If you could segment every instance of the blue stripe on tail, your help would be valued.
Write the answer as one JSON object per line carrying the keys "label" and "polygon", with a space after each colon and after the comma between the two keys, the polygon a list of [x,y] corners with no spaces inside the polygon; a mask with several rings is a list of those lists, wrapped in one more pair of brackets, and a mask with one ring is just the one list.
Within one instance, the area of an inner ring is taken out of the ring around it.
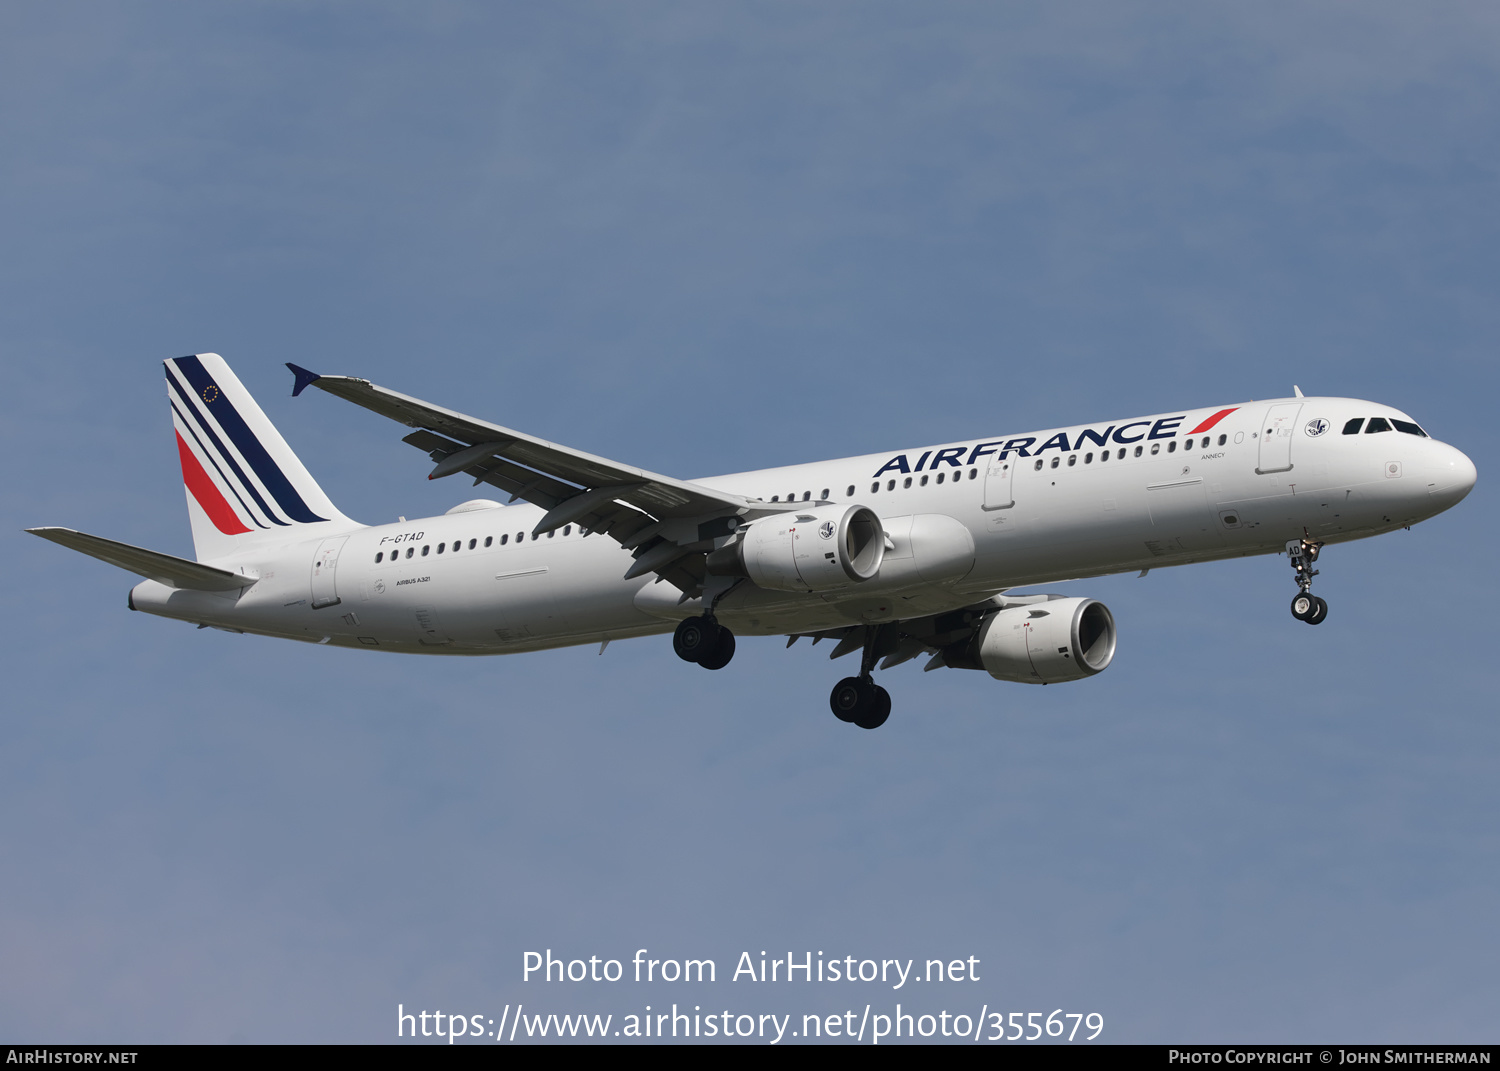
{"label": "blue stripe on tail", "polygon": [[243,511],[243,516],[248,518],[256,527],[263,529],[269,527],[259,519],[243,498],[235,480],[230,479],[221,466],[215,451],[207,448],[194,424],[201,424],[201,417],[194,411],[189,418],[175,400],[169,399],[169,403],[173,412],[182,423],[184,429],[209,463],[218,474]]}
{"label": "blue stripe on tail", "polygon": [[293,520],[304,523],[322,522],[328,519],[314,514],[235,408],[225,393],[217,387],[196,355],[173,360],[205,405],[285,513]]}
{"label": "blue stripe on tail", "polygon": [[169,386],[176,392],[183,402],[181,409],[191,420],[189,426],[196,425],[206,437],[213,448],[209,455],[217,454],[232,471],[235,478],[231,485],[237,482],[242,489],[252,497],[262,513],[270,522],[279,526],[286,526],[290,523],[281,519],[266,503],[253,483],[248,479],[236,460],[225,448],[219,436],[193,404],[192,398],[174,377],[168,376]]}

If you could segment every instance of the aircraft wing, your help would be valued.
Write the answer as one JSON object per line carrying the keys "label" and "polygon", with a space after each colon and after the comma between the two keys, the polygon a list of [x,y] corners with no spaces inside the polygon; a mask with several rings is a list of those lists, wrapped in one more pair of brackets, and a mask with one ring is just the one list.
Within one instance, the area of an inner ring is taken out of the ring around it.
{"label": "aircraft wing", "polygon": [[61,527],[40,527],[25,530],[30,533],[91,556],[128,571],[174,588],[207,591],[229,591],[249,587],[258,581],[254,578],[173,556]]}
{"label": "aircraft wing", "polygon": [[428,453],[436,464],[428,479],[464,472],[478,483],[487,483],[548,511],[536,527],[538,535],[574,522],[592,531],[605,533],[637,553],[626,577],[655,572],[689,594],[698,594],[705,575],[703,560],[715,538],[729,534],[740,521],[787,509],[622,464],[440,407],[353,377],[320,375],[288,363],[296,378],[294,396],[311,385],[417,430],[402,440]]}

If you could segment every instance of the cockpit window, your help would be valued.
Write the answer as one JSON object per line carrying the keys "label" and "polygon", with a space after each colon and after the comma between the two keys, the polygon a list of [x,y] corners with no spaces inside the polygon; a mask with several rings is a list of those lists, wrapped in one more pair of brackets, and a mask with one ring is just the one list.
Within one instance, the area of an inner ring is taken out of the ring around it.
{"label": "cockpit window", "polygon": [[1364,422],[1364,418],[1355,418],[1348,421],[1343,428],[1342,434],[1347,435],[1351,435],[1358,434]]}
{"label": "cockpit window", "polygon": [[1414,435],[1421,437],[1428,437],[1426,433],[1416,424],[1408,421],[1404,421],[1393,418],[1391,422],[1397,430],[1403,433]]}
{"label": "cockpit window", "polygon": [[1370,434],[1382,432],[1387,432],[1393,430],[1385,418],[1376,417],[1370,419],[1368,426],[1365,433]]}

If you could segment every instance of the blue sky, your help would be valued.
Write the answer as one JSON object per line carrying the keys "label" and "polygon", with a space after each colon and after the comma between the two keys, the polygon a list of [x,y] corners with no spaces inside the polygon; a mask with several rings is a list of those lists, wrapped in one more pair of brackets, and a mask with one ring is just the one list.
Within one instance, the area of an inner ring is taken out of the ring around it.
{"label": "blue sky", "polygon": [[[1112,1041],[1494,1041],[1498,679],[1490,639],[1499,223],[1500,19],[1492,5],[736,4],[124,5],[22,3],[0,9],[0,274],[8,701],[0,721],[0,1036],[17,1041],[390,1041],[397,1005],[496,1015],[505,1004],[623,1014],[669,1003],[798,1014],[902,1001],[919,1008],[1099,1011]],[[846,667],[803,645],[753,640],[717,675],[677,662],[665,637],[495,660],[389,658],[228,635],[126,612],[127,575],[20,532],[56,523],[178,554],[191,551],[159,360],[201,350],[223,353],[344,512],[369,523],[442,511],[458,501],[387,422],[314,392],[292,401],[284,360],[373,381],[632,464],[687,477],[1306,390],[1396,404],[1476,461],[1481,482],[1460,507],[1411,531],[1330,549],[1319,564],[1330,620],[1314,631],[1289,618],[1290,569],[1273,557],[1063,585],[1108,602],[1123,632],[1108,674],[1040,690],[911,664],[885,675],[897,711],[878,733],[854,732],[827,714],[826,691]],[[547,948],[572,956],[714,956],[723,971],[745,950],[981,960],[982,981],[902,995],[868,986],[542,986],[521,981],[522,953]]]}

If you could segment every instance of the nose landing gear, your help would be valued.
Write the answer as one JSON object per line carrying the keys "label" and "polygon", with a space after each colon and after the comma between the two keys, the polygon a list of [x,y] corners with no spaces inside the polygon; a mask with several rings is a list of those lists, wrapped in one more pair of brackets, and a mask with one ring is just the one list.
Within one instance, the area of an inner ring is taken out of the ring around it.
{"label": "nose landing gear", "polygon": [[1299,592],[1291,604],[1291,613],[1297,619],[1313,625],[1320,624],[1327,617],[1328,605],[1324,599],[1310,594],[1312,579],[1319,572],[1311,566],[1317,560],[1322,544],[1303,538],[1289,541],[1285,549],[1295,573]]}
{"label": "nose landing gear", "polygon": [[678,656],[686,661],[695,663],[706,669],[713,670],[724,668],[731,660],[735,652],[735,637],[729,629],[721,625],[710,615],[681,620],[674,633],[673,647]]}

